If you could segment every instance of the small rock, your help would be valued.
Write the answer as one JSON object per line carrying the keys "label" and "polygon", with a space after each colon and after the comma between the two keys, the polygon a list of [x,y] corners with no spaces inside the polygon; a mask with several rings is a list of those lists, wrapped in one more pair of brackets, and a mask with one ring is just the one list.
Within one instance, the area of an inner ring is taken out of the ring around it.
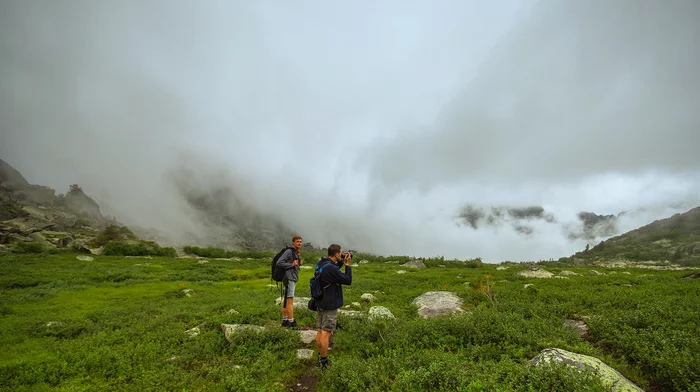
{"label": "small rock", "polygon": [[360,266],[356,263],[354,263],[349,266],[353,267],[357,267]]}
{"label": "small rock", "polygon": [[302,330],[300,331],[299,332],[301,341],[306,344],[309,344],[315,342],[316,338],[317,332],[316,330]]}
{"label": "small rock", "polygon": [[306,265],[302,265],[301,267],[300,265],[300,269],[307,270],[312,270],[314,267]]}
{"label": "small rock", "polygon": [[182,293],[188,297],[191,297],[196,292],[192,289],[184,289],[183,288]]}
{"label": "small rock", "polygon": [[199,261],[198,259],[198,264],[204,264],[209,263],[209,261],[205,259],[200,259]]}
{"label": "small rock", "polygon": [[239,312],[234,309],[229,309],[227,312],[227,314],[234,315],[236,315],[241,314]]}
{"label": "small rock", "polygon": [[199,335],[200,331],[199,327],[195,327],[191,329],[190,329],[185,332],[188,336],[190,339]]}
{"label": "small rock", "polygon": [[372,302],[374,299],[375,298],[373,294],[369,293],[364,293],[363,295],[362,293],[361,299],[367,302]]}
{"label": "small rock", "polygon": [[351,306],[352,304],[352,306],[357,308],[361,308],[361,304],[358,302],[352,302]]}
{"label": "small rock", "polygon": [[499,270],[506,270],[510,267],[506,266],[500,266],[495,269]]}
{"label": "small rock", "polygon": [[563,324],[565,328],[572,329],[578,334],[581,339],[584,339],[587,335],[589,328],[586,322],[580,320],[576,320],[566,319]]}
{"label": "small rock", "polygon": [[395,317],[391,311],[387,308],[382,306],[374,306],[369,309],[368,319],[371,321],[385,319],[395,319]]}
{"label": "small rock", "polygon": [[360,261],[359,264],[365,264],[369,263],[369,260],[364,259]]}
{"label": "small rock", "polygon": [[395,272],[398,274],[405,274],[408,272],[405,270],[399,270]]}
{"label": "small rock", "polygon": [[588,273],[589,276],[599,276],[604,275],[604,274],[595,270],[589,270]]}
{"label": "small rock", "polygon": [[265,329],[264,327],[255,325],[247,324],[221,324],[221,328],[224,333],[226,339],[230,344],[233,334],[242,333],[259,333],[264,331]]}
{"label": "small rock", "polygon": [[314,352],[313,350],[309,349],[298,349],[297,352],[297,358],[301,360],[308,360],[313,358]]}
{"label": "small rock", "polygon": [[90,256],[84,255],[77,255],[76,258],[77,260],[84,261],[94,261],[94,258]]}
{"label": "small rock", "polygon": [[439,265],[437,266],[441,268],[446,268],[446,265],[441,264]]}
{"label": "small rock", "polygon": [[528,283],[530,284],[525,284],[524,287],[524,289],[528,289],[526,288],[531,287],[534,285],[532,284]]}

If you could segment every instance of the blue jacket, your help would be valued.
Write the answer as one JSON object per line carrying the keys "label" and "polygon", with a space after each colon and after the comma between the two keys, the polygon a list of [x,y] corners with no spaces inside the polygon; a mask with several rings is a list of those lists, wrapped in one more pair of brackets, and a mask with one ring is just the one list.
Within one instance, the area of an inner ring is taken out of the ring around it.
{"label": "blue jacket", "polygon": [[330,259],[324,257],[319,260],[315,268],[315,272],[322,268],[321,273],[320,282],[324,292],[323,298],[316,301],[317,310],[330,310],[339,308],[343,306],[343,298],[342,285],[351,285],[352,281],[352,271],[350,266],[345,266],[345,273],[342,273],[337,265]]}

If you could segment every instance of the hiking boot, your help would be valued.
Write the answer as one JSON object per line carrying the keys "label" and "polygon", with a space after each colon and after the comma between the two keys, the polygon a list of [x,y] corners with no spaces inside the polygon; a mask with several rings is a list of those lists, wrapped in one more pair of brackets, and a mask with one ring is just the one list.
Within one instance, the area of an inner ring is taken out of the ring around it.
{"label": "hiking boot", "polygon": [[318,364],[319,367],[323,370],[331,366],[332,364],[332,362],[327,358],[324,359],[319,357]]}
{"label": "hiking boot", "polygon": [[283,320],[282,324],[280,325],[283,327],[288,327],[289,325],[289,321],[287,320]]}
{"label": "hiking boot", "polygon": [[285,327],[292,328],[297,328],[298,326],[297,322],[296,321],[295,319],[294,321],[288,322],[287,326]]}

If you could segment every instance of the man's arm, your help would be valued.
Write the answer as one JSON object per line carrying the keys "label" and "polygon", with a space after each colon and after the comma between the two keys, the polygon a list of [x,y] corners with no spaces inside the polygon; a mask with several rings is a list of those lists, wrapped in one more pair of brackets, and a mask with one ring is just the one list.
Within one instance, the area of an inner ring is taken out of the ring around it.
{"label": "man's arm", "polygon": [[285,270],[292,268],[293,268],[294,265],[292,264],[294,260],[293,254],[291,249],[287,249],[280,257],[277,262],[277,266]]}
{"label": "man's arm", "polygon": [[346,264],[345,269],[345,273],[340,272],[340,268],[330,268],[328,271],[330,280],[335,283],[347,285],[351,285],[352,279],[352,270],[350,266]]}

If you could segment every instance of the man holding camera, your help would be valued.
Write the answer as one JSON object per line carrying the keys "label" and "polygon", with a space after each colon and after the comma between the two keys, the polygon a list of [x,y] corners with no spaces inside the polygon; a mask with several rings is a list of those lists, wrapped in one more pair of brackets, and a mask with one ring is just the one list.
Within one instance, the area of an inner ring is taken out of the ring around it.
{"label": "man holding camera", "polygon": [[[316,343],[319,355],[319,366],[326,368],[332,364],[328,359],[328,352],[329,340],[337,325],[337,309],[343,306],[343,298],[342,285],[351,285],[352,281],[352,273],[350,265],[352,258],[351,252],[342,252],[341,247],[336,244],[331,244],[328,249],[328,257],[322,257],[316,265],[316,270],[323,268],[320,275],[320,282],[323,289],[323,297],[316,302],[317,312],[317,320],[318,326],[316,338]],[[342,262],[345,266],[345,273],[341,272],[338,266]]]}

